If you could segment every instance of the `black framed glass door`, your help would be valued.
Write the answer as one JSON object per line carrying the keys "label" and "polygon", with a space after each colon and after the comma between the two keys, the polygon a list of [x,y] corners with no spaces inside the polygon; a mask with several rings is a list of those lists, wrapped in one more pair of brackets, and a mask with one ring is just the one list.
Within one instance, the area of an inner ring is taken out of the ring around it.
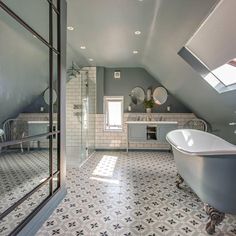
{"label": "black framed glass door", "polygon": [[[54,196],[61,186],[60,155],[60,125],[61,57],[60,22],[60,0],[53,1],[49,0],[1,0],[0,6],[0,114],[0,235],[16,235],[49,200]],[[24,110],[36,102],[40,102],[43,97],[46,102],[44,113],[38,116],[34,113],[25,115]]]}

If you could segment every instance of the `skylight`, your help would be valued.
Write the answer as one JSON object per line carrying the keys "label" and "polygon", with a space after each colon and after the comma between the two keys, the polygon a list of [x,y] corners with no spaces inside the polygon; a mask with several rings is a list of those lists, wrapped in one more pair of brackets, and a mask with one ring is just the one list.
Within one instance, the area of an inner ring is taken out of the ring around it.
{"label": "skylight", "polygon": [[223,65],[212,71],[212,72],[225,86],[229,86],[235,84],[236,84],[236,58],[225,64]]}
{"label": "skylight", "polygon": [[234,90],[236,90],[236,58],[235,58],[231,60],[227,63],[211,71],[206,65],[206,64],[201,61],[189,48],[185,47],[183,47],[178,53],[188,64],[200,74],[202,78],[210,84],[218,93],[222,93]]}

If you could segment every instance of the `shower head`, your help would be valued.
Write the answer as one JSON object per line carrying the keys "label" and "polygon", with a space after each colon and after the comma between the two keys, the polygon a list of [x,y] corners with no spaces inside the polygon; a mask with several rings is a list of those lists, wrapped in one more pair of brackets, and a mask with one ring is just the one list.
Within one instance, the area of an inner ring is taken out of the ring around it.
{"label": "shower head", "polygon": [[72,64],[70,68],[68,68],[67,72],[68,76],[70,79],[74,77],[74,78],[77,77],[77,76],[80,72],[80,67],[72,61]]}

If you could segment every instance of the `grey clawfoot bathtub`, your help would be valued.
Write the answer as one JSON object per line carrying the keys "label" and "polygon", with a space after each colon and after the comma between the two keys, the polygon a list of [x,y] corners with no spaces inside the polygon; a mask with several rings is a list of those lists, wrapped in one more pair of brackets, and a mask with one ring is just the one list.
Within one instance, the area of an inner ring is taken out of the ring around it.
{"label": "grey clawfoot bathtub", "polygon": [[201,200],[205,204],[204,208],[210,219],[206,226],[206,230],[209,234],[213,234],[215,231],[215,226],[219,224],[224,219],[225,213],[236,214],[236,146],[231,144],[224,140],[212,134],[198,130],[186,129],[178,129],[180,130],[175,130],[168,133],[166,139],[172,146],[174,157],[178,172],[177,188],[184,181],[188,184]]}

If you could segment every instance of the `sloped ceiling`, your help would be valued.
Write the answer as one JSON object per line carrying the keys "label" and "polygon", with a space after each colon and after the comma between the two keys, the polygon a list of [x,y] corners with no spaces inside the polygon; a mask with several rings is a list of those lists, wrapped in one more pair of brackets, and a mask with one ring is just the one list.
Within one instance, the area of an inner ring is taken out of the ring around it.
{"label": "sloped ceiling", "polygon": [[[214,132],[232,142],[235,142],[234,129],[228,125],[229,122],[236,121],[236,92],[232,91],[220,95],[202,79],[177,53],[186,43],[212,9],[219,2],[216,0],[146,0],[141,1],[137,0],[100,0],[96,1],[88,0],[68,0],[68,25],[73,26],[75,31],[68,31],[68,45],[81,56],[79,62],[83,65],[93,65],[109,67],[143,67],[169,90],[174,95],[190,108],[200,117],[204,118],[212,125]],[[134,35],[135,30],[141,30],[141,35]],[[86,50],[79,49],[81,45],[86,45]],[[132,50],[138,50],[139,54],[133,54]],[[92,63],[88,61],[89,57],[95,59]]]}
{"label": "sloped ceiling", "polygon": [[[96,65],[111,67],[133,67],[142,66],[141,61],[150,33],[150,27],[154,18],[155,10],[161,0],[148,0],[141,2],[137,0],[68,0],[68,25],[74,27],[74,31],[68,31],[68,42],[73,48],[84,56],[84,60],[79,61],[87,63],[89,58],[93,58]],[[138,30],[142,31],[141,35],[135,36],[134,32]],[[136,55],[132,54],[133,50],[139,50],[139,54]],[[85,50],[80,49],[83,44],[88,48]]]}

